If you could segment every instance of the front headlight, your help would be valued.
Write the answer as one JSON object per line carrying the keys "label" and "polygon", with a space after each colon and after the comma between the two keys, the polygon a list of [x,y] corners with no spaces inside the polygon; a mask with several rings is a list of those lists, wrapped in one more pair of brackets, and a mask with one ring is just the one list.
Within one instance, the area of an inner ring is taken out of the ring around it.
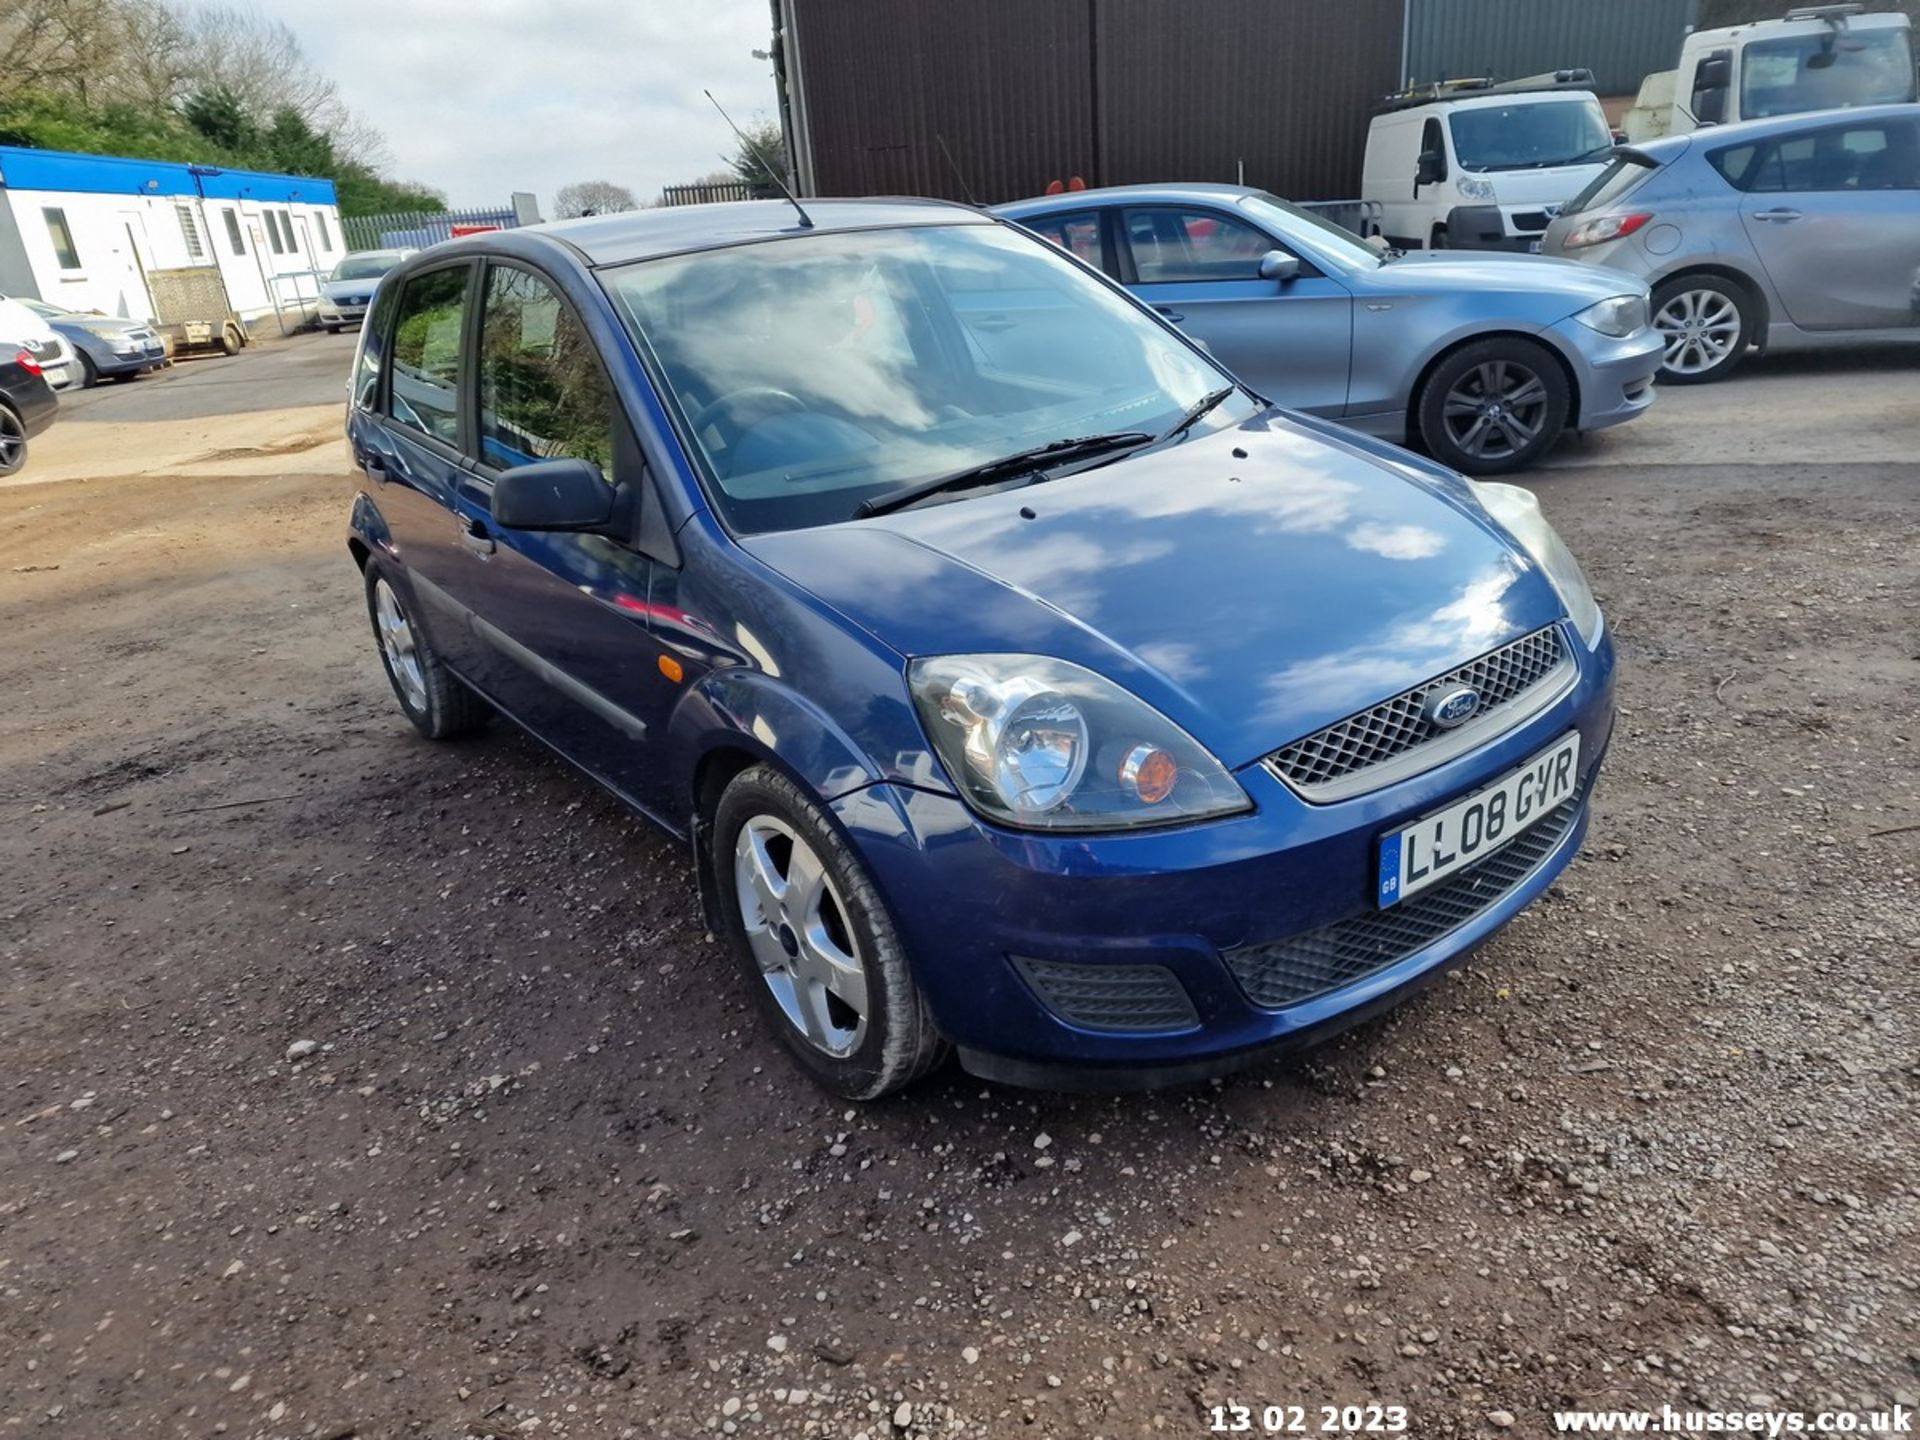
{"label": "front headlight", "polygon": [[1583,641],[1591,648],[1598,644],[1604,627],[1604,618],[1581,567],[1542,513],[1533,492],[1517,486],[1495,482],[1470,482],[1484,509],[1529,553],[1554,585]]}
{"label": "front headlight", "polygon": [[1625,338],[1645,327],[1648,322],[1648,311],[1645,299],[1638,295],[1621,295],[1604,300],[1577,313],[1573,318],[1594,331],[1613,338]]}
{"label": "front headlight", "polygon": [[1071,663],[1038,655],[946,655],[913,660],[908,671],[909,687],[933,746],[968,803],[990,820],[1024,828],[1051,830],[1113,830],[1210,818],[1249,809],[1251,801],[1221,763],[1171,721],[1113,682]]}
{"label": "front headlight", "polygon": [[1489,203],[1496,201],[1496,193],[1494,185],[1490,180],[1469,175],[1462,175],[1457,182],[1458,193],[1465,199]]}

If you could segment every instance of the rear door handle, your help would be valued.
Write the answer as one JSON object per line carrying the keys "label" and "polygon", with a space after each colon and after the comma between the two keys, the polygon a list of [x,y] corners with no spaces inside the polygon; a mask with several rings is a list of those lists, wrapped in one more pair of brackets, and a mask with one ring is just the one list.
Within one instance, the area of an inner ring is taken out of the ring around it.
{"label": "rear door handle", "polygon": [[493,554],[496,548],[494,539],[484,523],[475,518],[463,525],[460,534],[461,544],[472,553],[484,556]]}
{"label": "rear door handle", "polygon": [[1787,208],[1778,208],[1770,210],[1755,212],[1753,219],[1765,221],[1786,223],[1803,217],[1803,211]]}
{"label": "rear door handle", "polygon": [[1160,314],[1174,323],[1180,323],[1184,321],[1184,314],[1176,311],[1166,305],[1156,305],[1152,307]]}

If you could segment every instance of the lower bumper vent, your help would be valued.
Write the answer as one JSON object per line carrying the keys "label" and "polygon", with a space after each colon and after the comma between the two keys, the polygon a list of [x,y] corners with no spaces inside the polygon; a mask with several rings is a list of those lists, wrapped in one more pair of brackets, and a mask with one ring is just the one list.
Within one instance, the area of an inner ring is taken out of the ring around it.
{"label": "lower bumper vent", "polygon": [[1073,964],[1014,957],[1014,963],[1049,1009],[1066,1022],[1087,1029],[1111,1031],[1152,1031],[1185,1029],[1198,1025],[1198,1017],[1183,985],[1171,971],[1159,965]]}

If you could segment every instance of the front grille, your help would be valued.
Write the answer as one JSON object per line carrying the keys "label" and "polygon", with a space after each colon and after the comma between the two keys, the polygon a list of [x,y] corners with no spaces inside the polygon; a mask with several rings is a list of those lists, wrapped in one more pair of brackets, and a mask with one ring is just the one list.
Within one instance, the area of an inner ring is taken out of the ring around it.
{"label": "front grille", "polygon": [[1254,1005],[1275,1010],[1291,1006],[1362,979],[1429,946],[1484,912],[1532,875],[1573,828],[1585,799],[1585,785],[1544,819],[1499,850],[1395,907],[1366,913],[1286,940],[1228,952],[1224,957],[1232,973]]}
{"label": "front grille", "polygon": [[1427,696],[1443,687],[1468,686],[1480,693],[1480,707],[1470,725],[1477,734],[1486,732],[1480,718],[1511,704],[1556,671],[1566,657],[1558,626],[1554,624],[1303,738],[1265,757],[1268,767],[1310,799],[1333,782],[1391,759],[1439,737],[1459,733],[1438,727],[1423,714]]}
{"label": "front grille", "polygon": [[1198,1017],[1183,985],[1167,968],[1156,965],[1106,964],[1073,964],[1014,957],[1014,962],[1048,1008],[1065,1021],[1087,1029],[1114,1031],[1150,1031],[1186,1029],[1198,1024]]}

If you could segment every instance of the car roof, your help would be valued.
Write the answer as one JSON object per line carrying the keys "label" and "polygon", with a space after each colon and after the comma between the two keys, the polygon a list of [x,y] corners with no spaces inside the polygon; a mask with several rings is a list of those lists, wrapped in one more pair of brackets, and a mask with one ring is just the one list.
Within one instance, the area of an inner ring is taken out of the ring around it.
{"label": "car roof", "polygon": [[1664,161],[1674,158],[1692,142],[1716,148],[1753,139],[1763,139],[1804,130],[1824,129],[1837,123],[1905,118],[1911,120],[1920,119],[1920,102],[1897,102],[1886,104],[1807,112],[1703,127],[1683,135],[1662,137],[1629,147]]}
{"label": "car roof", "polygon": [[1082,208],[1087,205],[1135,201],[1145,203],[1172,203],[1191,201],[1231,204],[1244,197],[1266,193],[1256,187],[1206,182],[1147,184],[1093,188],[1019,200],[993,207],[994,213],[1011,217],[1029,214]]}
{"label": "car roof", "polygon": [[[954,203],[926,199],[881,197],[864,199],[806,199],[801,202],[813,224],[803,228],[792,205],[784,200],[730,202],[689,206],[673,206],[555,222],[508,232],[529,237],[543,235],[568,243],[595,266],[612,265],[677,253],[801,235],[891,227],[987,223],[979,211]],[[445,247],[436,247],[436,253],[452,253]]]}

